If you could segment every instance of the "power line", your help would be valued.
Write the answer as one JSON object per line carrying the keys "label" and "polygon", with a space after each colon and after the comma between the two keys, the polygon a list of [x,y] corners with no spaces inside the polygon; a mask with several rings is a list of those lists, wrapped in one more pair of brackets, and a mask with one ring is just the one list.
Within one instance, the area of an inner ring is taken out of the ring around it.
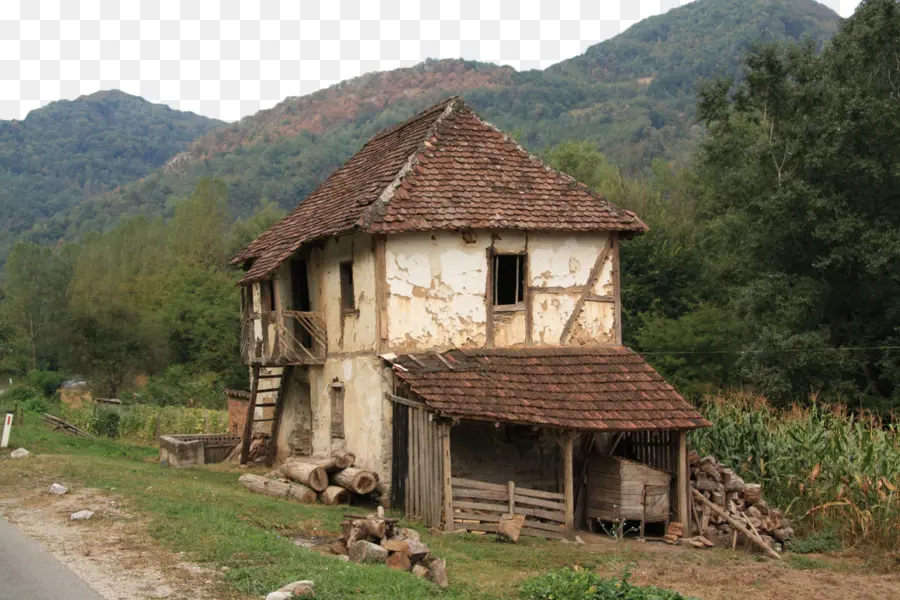
{"label": "power line", "polygon": [[735,355],[754,354],[803,353],[825,353],[835,351],[863,351],[886,350],[900,350],[900,346],[896,345],[890,346],[849,347],[843,346],[830,348],[808,349],[781,349],[751,350],[721,350],[699,351],[694,350],[674,351],[657,351],[635,352],[641,356],[664,355],[720,355],[731,354]]}

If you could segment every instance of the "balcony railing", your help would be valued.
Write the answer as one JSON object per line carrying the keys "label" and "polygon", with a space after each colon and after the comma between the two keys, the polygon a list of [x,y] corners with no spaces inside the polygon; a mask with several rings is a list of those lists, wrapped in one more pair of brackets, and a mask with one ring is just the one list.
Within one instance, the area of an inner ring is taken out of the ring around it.
{"label": "balcony railing", "polygon": [[241,322],[241,357],[246,364],[259,364],[263,366],[272,366],[322,364],[325,358],[327,346],[327,331],[323,314],[318,312],[288,310],[279,312],[271,311],[260,313],[244,313]]}

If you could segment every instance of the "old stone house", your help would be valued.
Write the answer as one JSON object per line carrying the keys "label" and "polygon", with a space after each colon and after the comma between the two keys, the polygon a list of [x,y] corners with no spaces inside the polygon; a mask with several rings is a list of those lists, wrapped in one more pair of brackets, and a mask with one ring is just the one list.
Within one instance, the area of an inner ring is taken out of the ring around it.
{"label": "old stone house", "polygon": [[[256,420],[273,426],[272,460],[346,449],[356,453],[358,464],[378,472],[391,501],[430,523],[452,527],[468,505],[454,506],[453,482],[484,482],[488,491],[515,485],[547,504],[559,502],[569,532],[591,454],[615,453],[669,470],[678,482],[673,488],[682,517],[685,509],[684,431],[708,424],[641,357],[622,345],[619,244],[648,230],[638,216],[620,208],[572,178],[546,166],[454,97],[379,133],[295,208],[232,260],[243,268],[242,354],[251,368]],[[509,492],[510,507],[519,493]]]}

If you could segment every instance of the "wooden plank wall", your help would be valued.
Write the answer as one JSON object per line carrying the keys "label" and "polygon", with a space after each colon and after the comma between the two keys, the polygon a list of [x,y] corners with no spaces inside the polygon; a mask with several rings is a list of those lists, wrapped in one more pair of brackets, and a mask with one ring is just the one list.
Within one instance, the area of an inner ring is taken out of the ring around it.
{"label": "wooden plank wall", "polygon": [[421,519],[426,527],[439,527],[441,522],[443,500],[442,491],[442,460],[441,425],[432,420],[432,414],[424,409],[408,407],[408,470],[405,494],[405,512],[407,517]]}
{"label": "wooden plank wall", "polygon": [[624,437],[619,445],[616,455],[645,464],[654,468],[673,474],[677,471],[678,431],[662,430],[664,431],[639,431],[625,433]]}
{"label": "wooden plank wall", "polygon": [[502,516],[506,514],[524,514],[526,518],[521,534],[526,535],[558,539],[565,539],[565,496],[561,494],[516,487],[513,481],[506,485],[496,484],[461,478],[452,478],[452,507],[454,515],[454,528],[470,531],[495,532]]}

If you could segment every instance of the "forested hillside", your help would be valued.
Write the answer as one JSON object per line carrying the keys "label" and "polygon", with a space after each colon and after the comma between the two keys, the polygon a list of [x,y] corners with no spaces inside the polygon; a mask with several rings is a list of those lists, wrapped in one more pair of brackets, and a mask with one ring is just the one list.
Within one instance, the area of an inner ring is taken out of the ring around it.
{"label": "forested hillside", "polygon": [[177,110],[117,91],[97,93],[70,101],[58,101],[31,112],[24,120],[0,121],[0,253],[4,254],[12,239],[38,222],[75,206],[88,198],[114,189],[145,176],[159,168],[176,153],[187,147],[188,143],[224,123],[216,120]]}
{"label": "forested hillside", "polygon": [[119,191],[91,199],[40,223],[30,234],[31,239],[46,243],[76,238],[86,232],[106,228],[126,215],[171,215],[171,197],[186,197],[201,177],[217,178],[228,184],[231,214],[246,217],[264,197],[289,210],[379,129],[402,120],[452,94],[460,93],[481,115],[511,134],[536,153],[569,138],[589,139],[630,176],[648,175],[655,157],[687,165],[704,131],[696,119],[696,90],[707,76],[738,73],[743,52],[755,42],[811,37],[817,45],[833,35],[840,20],[834,12],[813,0],[699,0],[637,24],[617,37],[592,47],[582,56],[542,71],[517,72],[509,68],[458,60],[428,61],[415,67],[367,75],[300,98],[288,98],[278,106],[219,129],[198,140],[154,174]]}

